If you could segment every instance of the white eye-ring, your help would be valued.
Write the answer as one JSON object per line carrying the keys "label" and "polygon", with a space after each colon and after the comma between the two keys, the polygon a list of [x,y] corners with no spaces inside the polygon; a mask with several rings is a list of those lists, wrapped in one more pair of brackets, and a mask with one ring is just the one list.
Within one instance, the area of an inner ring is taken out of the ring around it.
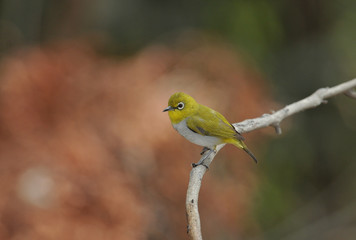
{"label": "white eye-ring", "polygon": [[184,107],[185,106],[183,102],[179,102],[177,106],[178,111],[179,110],[182,110]]}

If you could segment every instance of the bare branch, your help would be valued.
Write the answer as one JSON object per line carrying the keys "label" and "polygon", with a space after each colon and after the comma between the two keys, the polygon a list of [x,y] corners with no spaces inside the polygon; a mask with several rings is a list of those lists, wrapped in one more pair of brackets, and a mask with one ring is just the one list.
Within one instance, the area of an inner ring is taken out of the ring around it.
{"label": "bare branch", "polygon": [[356,99],[356,91],[354,90],[349,90],[344,93],[344,94],[349,97],[355,99]]}
{"label": "bare branch", "polygon": [[356,87],[356,79],[354,79],[331,88],[323,88],[319,89],[311,95],[297,102],[291,104],[278,111],[271,114],[265,114],[261,117],[253,119],[248,119],[241,122],[233,124],[240,133],[249,132],[263,127],[279,125],[282,120],[296,113],[312,108],[316,107],[323,103],[325,103],[326,99],[339,94],[348,92],[352,89]]}
{"label": "bare branch", "polygon": [[190,173],[190,178],[186,198],[186,213],[188,225],[187,228],[187,232],[190,238],[194,240],[202,240],[200,220],[198,208],[198,200],[201,183],[203,177],[214,158],[218,151],[223,148],[226,144],[221,144],[216,147],[216,151],[206,151],[201,158],[201,161],[204,160],[204,165],[198,165],[192,169]]}
{"label": "bare branch", "polygon": [[[249,132],[261,128],[271,126],[275,128],[277,134],[281,134],[281,130],[280,123],[286,118],[296,113],[312,108],[316,107],[323,103],[327,103],[326,99],[342,93],[352,98],[356,98],[356,92],[352,89],[356,87],[356,79],[348,81],[331,88],[323,88],[319,89],[311,95],[301,100],[291,104],[271,114],[265,114],[258,118],[244,120],[242,122],[233,124],[236,129],[241,133]],[[207,151],[201,158],[199,162],[203,162],[205,166],[201,165],[196,166],[191,170],[186,199],[186,210],[188,226],[188,234],[191,240],[202,240],[201,227],[198,206],[198,200],[202,179],[203,177],[218,151],[223,148],[225,144],[217,145],[215,152]]]}

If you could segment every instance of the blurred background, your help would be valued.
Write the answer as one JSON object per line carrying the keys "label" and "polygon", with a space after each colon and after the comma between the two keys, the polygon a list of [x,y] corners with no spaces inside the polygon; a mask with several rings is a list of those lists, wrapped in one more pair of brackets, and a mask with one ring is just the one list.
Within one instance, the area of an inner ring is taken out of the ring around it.
{"label": "blurred background", "polygon": [[[171,93],[183,91],[195,97],[197,101],[216,109],[233,122],[260,116],[306,97],[320,87],[331,86],[356,77],[356,2],[351,0],[328,1],[316,0],[193,1],[131,0],[62,0],[0,0],[0,239],[186,239],[185,198],[191,164],[199,160],[201,148],[188,142],[175,132],[164,109]],[[244,134],[247,144],[260,161],[256,166],[244,152],[228,145],[218,154],[203,181],[199,205],[204,239],[285,239],[354,239],[356,232],[356,101],[341,95],[329,100],[328,104],[295,115],[282,122],[283,134],[277,136],[271,127]]]}

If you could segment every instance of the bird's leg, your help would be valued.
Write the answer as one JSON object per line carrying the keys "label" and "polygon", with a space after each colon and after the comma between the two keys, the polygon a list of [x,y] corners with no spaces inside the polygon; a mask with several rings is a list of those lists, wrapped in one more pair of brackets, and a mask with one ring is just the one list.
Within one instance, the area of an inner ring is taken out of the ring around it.
{"label": "bird's leg", "polygon": [[192,167],[194,168],[200,165],[204,166],[208,171],[209,169],[209,167],[202,162],[201,163],[197,163],[196,165],[196,163],[192,163]]}
{"label": "bird's leg", "polygon": [[197,164],[194,163],[192,164],[193,168],[197,166],[202,165],[208,169],[209,171],[209,167],[208,166],[204,164],[204,162],[212,153],[216,153],[216,149],[215,148],[213,149],[209,149],[211,148],[204,147],[203,152],[204,150],[203,154],[207,151],[209,150],[209,154],[205,155]]}
{"label": "bird's leg", "polygon": [[212,149],[209,149],[211,148],[205,147],[201,150],[203,151],[199,154],[202,155],[207,151]]}

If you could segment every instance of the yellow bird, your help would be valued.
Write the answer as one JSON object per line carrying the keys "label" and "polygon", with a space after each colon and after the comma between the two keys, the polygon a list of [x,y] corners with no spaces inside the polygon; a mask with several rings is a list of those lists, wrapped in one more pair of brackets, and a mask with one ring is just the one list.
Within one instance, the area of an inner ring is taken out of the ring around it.
{"label": "yellow bird", "polygon": [[163,113],[167,111],[173,126],[181,135],[191,142],[204,147],[204,148],[201,154],[208,150],[215,151],[217,145],[226,143],[231,144],[243,150],[251,156],[257,164],[257,159],[247,147],[243,141],[244,139],[242,135],[230,124],[222,114],[206,106],[197,103],[193,97],[181,92],[173,93],[168,102],[168,107],[163,110]]}

